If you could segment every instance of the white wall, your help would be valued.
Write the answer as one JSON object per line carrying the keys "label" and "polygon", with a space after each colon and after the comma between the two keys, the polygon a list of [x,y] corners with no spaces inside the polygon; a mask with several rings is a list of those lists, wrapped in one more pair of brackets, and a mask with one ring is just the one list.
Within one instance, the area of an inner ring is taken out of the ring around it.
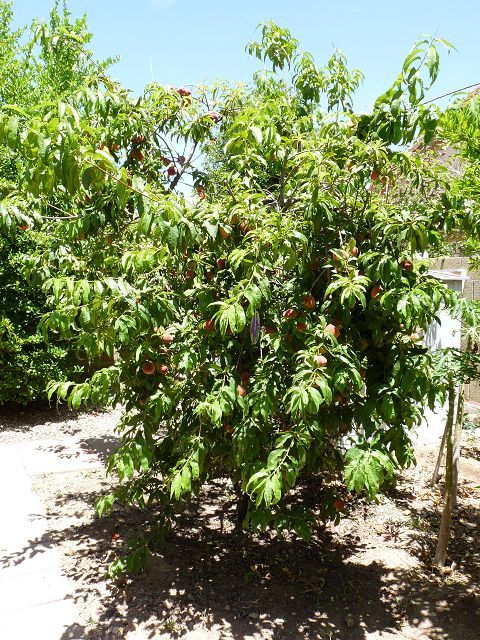
{"label": "white wall", "polygon": [[[450,347],[459,349],[461,342],[461,325],[459,321],[452,318],[447,310],[441,310],[438,315],[440,322],[431,324],[425,336],[425,342],[427,346],[434,350]],[[425,418],[417,431],[416,443],[421,444],[436,443],[442,436],[444,430],[447,412],[446,404],[433,411],[427,409]],[[452,289],[459,292],[463,292],[464,284],[467,278],[465,269],[454,269],[453,270],[431,271],[429,274],[443,281]]]}

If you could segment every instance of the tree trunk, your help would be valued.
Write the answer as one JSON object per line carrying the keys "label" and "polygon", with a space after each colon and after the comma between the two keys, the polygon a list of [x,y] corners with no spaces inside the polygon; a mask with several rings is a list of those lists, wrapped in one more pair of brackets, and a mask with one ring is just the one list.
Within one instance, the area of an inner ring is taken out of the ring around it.
{"label": "tree trunk", "polygon": [[241,488],[241,484],[237,483],[235,490],[237,497],[236,521],[235,526],[235,530],[241,530],[243,526],[243,522],[248,512],[249,500],[249,496]]}
{"label": "tree trunk", "polygon": [[449,405],[446,430],[446,462],[445,485],[444,505],[436,551],[434,559],[434,565],[441,567],[445,566],[445,564],[448,542],[450,537],[451,521],[452,495],[453,437],[453,429],[455,406],[455,388],[453,376],[450,376],[449,382],[448,399]]}
{"label": "tree trunk", "polygon": [[443,433],[438,455],[436,464],[432,478],[430,482],[430,486],[434,487],[438,480],[438,476],[444,452],[448,429],[449,429],[449,424],[453,425],[454,417],[454,404],[452,409],[450,402],[450,396],[448,394],[449,405],[444,432]]}
{"label": "tree trunk", "polygon": [[461,441],[464,413],[464,399],[465,401],[464,387],[463,382],[459,388],[458,394],[457,409],[453,441],[452,468],[452,508],[455,509],[457,505],[459,468],[461,453]]}

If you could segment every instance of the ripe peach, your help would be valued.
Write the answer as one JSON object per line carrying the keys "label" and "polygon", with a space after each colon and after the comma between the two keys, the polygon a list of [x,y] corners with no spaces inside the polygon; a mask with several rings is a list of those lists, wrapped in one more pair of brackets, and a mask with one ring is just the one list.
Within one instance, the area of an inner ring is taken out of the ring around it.
{"label": "ripe peach", "polygon": [[244,371],[240,374],[240,378],[243,385],[247,385],[249,383],[251,375],[250,371]]}
{"label": "ripe peach", "polygon": [[305,297],[303,301],[303,305],[305,309],[310,310],[314,308],[316,304],[316,299],[310,294],[306,296]]}
{"label": "ripe peach", "polygon": [[325,328],[325,332],[334,335],[337,339],[340,335],[341,331],[339,327],[333,324],[327,324]]}
{"label": "ripe peach", "polygon": [[290,309],[285,310],[283,314],[283,317],[286,319],[296,319],[298,314],[296,310],[292,308],[288,308]]}
{"label": "ripe peach", "polygon": [[167,332],[165,332],[162,336],[162,340],[163,344],[168,346],[169,345],[174,341],[174,336],[171,334]]}
{"label": "ripe peach", "polygon": [[215,327],[215,324],[213,319],[207,319],[209,320],[205,321],[204,326],[205,331],[210,332],[214,331]]}
{"label": "ripe peach", "polygon": [[338,497],[334,503],[334,506],[337,511],[342,511],[345,507],[345,502],[343,499],[339,498]]}
{"label": "ripe peach", "polygon": [[313,359],[316,366],[319,367],[324,367],[326,366],[328,362],[327,358],[323,355],[315,355]]}
{"label": "ripe peach", "polygon": [[143,373],[146,375],[152,375],[155,371],[155,365],[152,361],[148,361],[143,364],[142,369]]}
{"label": "ripe peach", "polygon": [[371,298],[374,299],[379,296],[382,292],[382,288],[380,285],[376,285],[372,288],[371,293]]}
{"label": "ripe peach", "polygon": [[237,392],[240,397],[242,397],[242,398],[246,396],[247,392],[244,386],[240,385],[237,385]]}
{"label": "ripe peach", "polygon": [[218,123],[220,121],[221,117],[221,116],[218,112],[212,111],[210,111],[205,114],[207,118],[210,118],[214,123]]}

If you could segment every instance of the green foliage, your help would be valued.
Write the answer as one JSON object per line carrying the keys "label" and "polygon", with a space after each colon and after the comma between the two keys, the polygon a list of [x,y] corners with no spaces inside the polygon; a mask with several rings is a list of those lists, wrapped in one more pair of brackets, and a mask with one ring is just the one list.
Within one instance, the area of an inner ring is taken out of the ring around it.
{"label": "green foliage", "polygon": [[[82,359],[114,358],[114,362],[81,384],[53,384],[48,391],[75,407],[91,401],[126,407],[120,426],[122,445],[109,461],[108,470],[122,481],[114,496],[99,502],[99,512],[107,513],[115,500],[136,505],[163,504],[167,519],[211,478],[227,475],[249,498],[244,527],[290,529],[306,539],[316,516],[294,503],[298,483],[313,477],[318,484],[326,473],[342,473],[348,488],[373,498],[396,468],[412,462],[410,434],[421,419],[426,404],[434,405],[440,388],[432,373],[432,357],[420,338],[441,308],[456,306],[458,297],[430,275],[417,254],[442,247],[445,232],[457,222],[456,209],[446,197],[445,172],[398,145],[431,134],[436,122],[420,103],[424,69],[431,84],[437,75],[436,40],[422,41],[409,57],[392,89],[377,100],[372,115],[360,116],[353,112],[353,94],[361,79],[338,51],[323,69],[307,54],[301,53],[288,31],[270,23],[262,27],[262,42],[250,45],[249,51],[273,67],[255,74],[251,87],[220,84],[190,92],[151,84],[137,101],[102,74],[52,107],[40,103],[11,126],[6,108],[1,115],[0,147],[17,153],[25,165],[19,192],[43,218],[49,236],[28,263],[31,277],[41,283],[54,310],[41,318],[42,334],[72,341]],[[332,490],[318,490],[321,517],[340,519]]]}
{"label": "green foliage", "polygon": [[0,404],[9,401],[24,403],[34,400],[46,398],[45,387],[48,380],[68,379],[76,376],[80,368],[76,366],[70,350],[64,341],[56,341],[51,344],[46,344],[37,332],[37,325],[40,317],[46,310],[45,298],[40,290],[30,285],[22,274],[23,256],[29,252],[35,250],[36,242],[31,237],[30,231],[8,237],[0,237]]}
{"label": "green foliage", "polygon": [[[40,246],[50,249],[48,234],[37,233],[42,227],[43,218],[29,195],[20,192],[19,187],[28,173],[28,162],[44,158],[47,142],[44,134],[31,130],[22,133],[24,124],[32,110],[37,114],[39,104],[44,105],[42,115],[51,110],[53,104],[83,87],[92,71],[100,71],[79,47],[89,41],[85,19],[72,21],[69,12],[56,3],[46,24],[35,22],[29,34],[24,30],[13,31],[11,3],[1,1],[0,6],[0,36],[2,43],[0,74],[0,104],[2,112],[0,120],[0,247],[0,403],[11,401],[25,403],[33,400],[46,398],[45,388],[48,381],[64,381],[77,378],[81,368],[76,362],[72,345],[64,340],[55,340],[50,344],[46,344],[36,329],[42,315],[49,310],[45,295],[41,290],[38,279],[27,280],[25,268],[28,261]],[[25,157],[21,159],[15,151],[19,144],[24,145]]]}

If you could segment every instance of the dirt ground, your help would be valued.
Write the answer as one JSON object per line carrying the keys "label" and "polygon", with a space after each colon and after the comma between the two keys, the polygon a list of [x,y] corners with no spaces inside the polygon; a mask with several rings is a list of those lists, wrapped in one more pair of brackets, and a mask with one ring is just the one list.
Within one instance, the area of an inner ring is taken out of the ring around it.
{"label": "dirt ground", "polygon": [[[213,482],[180,518],[163,548],[153,557],[146,572],[133,579],[112,583],[106,576],[106,565],[124,548],[128,539],[140,533],[146,514],[119,508],[108,519],[98,520],[93,509],[94,499],[111,485],[102,468],[40,475],[35,478],[35,488],[45,505],[50,524],[49,544],[59,544],[65,572],[74,586],[79,618],[63,638],[150,640],[181,638],[192,640],[320,639],[325,640],[480,640],[480,490],[480,439],[465,431],[458,512],[455,516],[447,569],[441,571],[431,566],[440,518],[441,484],[432,491],[428,485],[437,452],[424,449],[417,451],[418,466],[405,472],[376,504],[367,504],[361,499],[348,499],[349,513],[338,526],[318,527],[310,543],[268,532],[258,536],[234,532],[234,494],[223,481]],[[38,439],[76,434],[104,456],[114,443],[113,425],[116,415],[98,413],[78,415],[26,411],[22,416],[0,415],[0,443],[27,437]],[[304,490],[310,496],[321,492],[320,478]],[[41,553],[42,540],[36,540],[24,554]],[[153,509],[146,515],[152,523],[157,515]]]}

